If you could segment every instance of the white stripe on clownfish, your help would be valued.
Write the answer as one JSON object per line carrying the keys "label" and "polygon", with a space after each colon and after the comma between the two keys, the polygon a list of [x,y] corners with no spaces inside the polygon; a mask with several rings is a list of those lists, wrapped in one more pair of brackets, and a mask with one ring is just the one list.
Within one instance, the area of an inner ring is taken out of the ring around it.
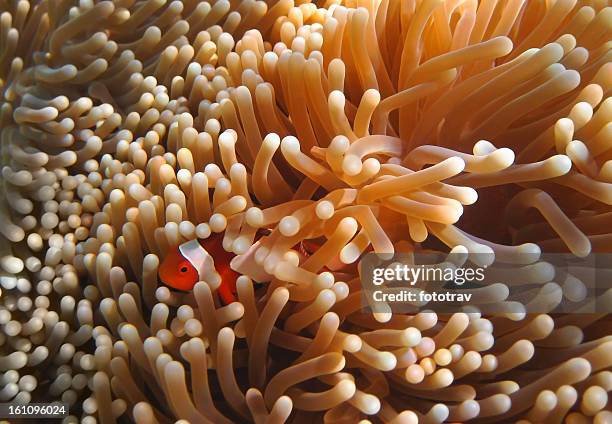
{"label": "white stripe on clownfish", "polygon": [[214,263],[214,258],[210,254],[200,243],[198,239],[195,239],[179,245],[179,250],[182,256],[197,270],[200,281],[206,281],[214,284],[220,281],[220,276],[216,271]]}

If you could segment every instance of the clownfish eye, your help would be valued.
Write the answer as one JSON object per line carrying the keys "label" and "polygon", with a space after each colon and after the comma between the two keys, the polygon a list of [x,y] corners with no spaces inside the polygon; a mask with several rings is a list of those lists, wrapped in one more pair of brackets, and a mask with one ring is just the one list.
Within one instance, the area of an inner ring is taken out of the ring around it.
{"label": "clownfish eye", "polygon": [[180,272],[185,273],[189,270],[188,269],[186,266],[184,266],[180,268]]}

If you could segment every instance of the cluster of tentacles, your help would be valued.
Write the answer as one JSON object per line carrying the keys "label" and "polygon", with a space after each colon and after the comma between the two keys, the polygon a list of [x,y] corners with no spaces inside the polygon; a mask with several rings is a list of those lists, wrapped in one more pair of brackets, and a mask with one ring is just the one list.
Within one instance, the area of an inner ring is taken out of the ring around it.
{"label": "cluster of tentacles", "polygon": [[[535,313],[373,314],[362,302],[357,263],[363,254],[461,249],[468,254],[486,253],[504,256],[566,251],[580,257],[612,251],[612,8],[607,0],[411,0],[247,1],[91,0],[1,0],[0,5],[0,111],[2,176],[0,194],[0,401],[38,402],[61,400],[71,405],[67,422],[226,422],[431,423],[454,422],[611,423],[608,391],[612,390],[612,336],[610,318],[604,313],[552,314],[553,308]],[[223,248],[238,255],[251,252],[246,265],[269,273],[270,281],[256,283],[244,275],[237,280],[238,302],[222,305],[214,282],[199,282],[191,293],[176,292],[158,282],[157,269],[169,249],[187,240],[206,237],[223,232]],[[318,247],[307,258],[293,249],[302,241]],[[571,300],[576,284],[559,285],[552,277],[542,283],[555,284]],[[270,229],[252,252],[257,230]],[[523,278],[541,278],[532,268]]]}

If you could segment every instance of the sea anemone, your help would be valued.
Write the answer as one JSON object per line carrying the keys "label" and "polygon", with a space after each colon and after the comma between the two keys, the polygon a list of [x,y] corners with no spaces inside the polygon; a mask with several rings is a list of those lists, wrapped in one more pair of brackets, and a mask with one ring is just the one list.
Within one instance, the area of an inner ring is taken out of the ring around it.
{"label": "sea anemone", "polygon": [[[65,402],[71,406],[66,422],[206,423],[249,422],[403,423],[482,422],[612,423],[608,394],[612,387],[612,329],[607,311],[596,308],[563,314],[547,309],[529,313],[491,313],[475,310],[454,313],[371,311],[365,303],[357,264],[368,251],[381,254],[458,251],[502,257],[552,252],[584,257],[612,251],[612,9],[607,0],[336,0],[322,1],[8,0],[0,1],[0,110],[2,178],[0,196],[0,402]],[[219,281],[201,281],[187,294],[166,288],[156,275],[160,262],[174,245],[220,232],[224,250],[244,257],[243,267],[270,276],[260,283],[243,274],[237,281],[238,301],[224,305],[218,298]],[[579,284],[573,280],[554,283],[571,300]],[[298,245],[313,246],[307,255],[295,249]],[[540,277],[532,270],[519,275],[526,279]],[[602,295],[603,302],[612,302],[610,290]]]}

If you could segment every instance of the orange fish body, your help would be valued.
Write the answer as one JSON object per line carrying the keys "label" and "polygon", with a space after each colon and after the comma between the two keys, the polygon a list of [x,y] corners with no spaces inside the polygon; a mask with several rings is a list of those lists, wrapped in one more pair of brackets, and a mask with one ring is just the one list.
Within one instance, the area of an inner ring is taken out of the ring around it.
{"label": "orange fish body", "polygon": [[192,290],[197,281],[208,280],[217,272],[221,278],[221,282],[218,292],[223,303],[228,304],[236,301],[236,281],[239,274],[230,268],[230,262],[234,255],[223,249],[220,235],[215,235],[203,241],[192,240],[170,249],[159,267],[159,275],[162,282],[168,286],[178,290],[185,291]]}
{"label": "orange fish body", "polygon": [[186,291],[191,290],[198,280],[198,270],[182,255],[178,247],[169,250],[169,251],[159,267],[159,276],[163,283],[178,290]]}
{"label": "orange fish body", "polygon": [[[218,293],[222,301],[226,305],[236,301],[236,280],[242,274],[247,275],[254,280],[260,282],[273,280],[273,276],[268,274],[260,267],[252,267],[254,254],[259,245],[259,240],[246,253],[237,256],[225,250],[222,246],[222,234],[215,234],[205,240],[192,240],[170,249],[159,268],[159,275],[162,282],[168,286],[178,290],[185,291],[192,290],[195,284],[200,281],[214,281],[217,272],[221,280]],[[316,243],[303,241],[294,246],[303,261],[321,246]],[[330,259],[326,269],[336,271],[345,267],[337,257]],[[265,232],[261,230],[256,236],[257,240],[264,236]]]}

